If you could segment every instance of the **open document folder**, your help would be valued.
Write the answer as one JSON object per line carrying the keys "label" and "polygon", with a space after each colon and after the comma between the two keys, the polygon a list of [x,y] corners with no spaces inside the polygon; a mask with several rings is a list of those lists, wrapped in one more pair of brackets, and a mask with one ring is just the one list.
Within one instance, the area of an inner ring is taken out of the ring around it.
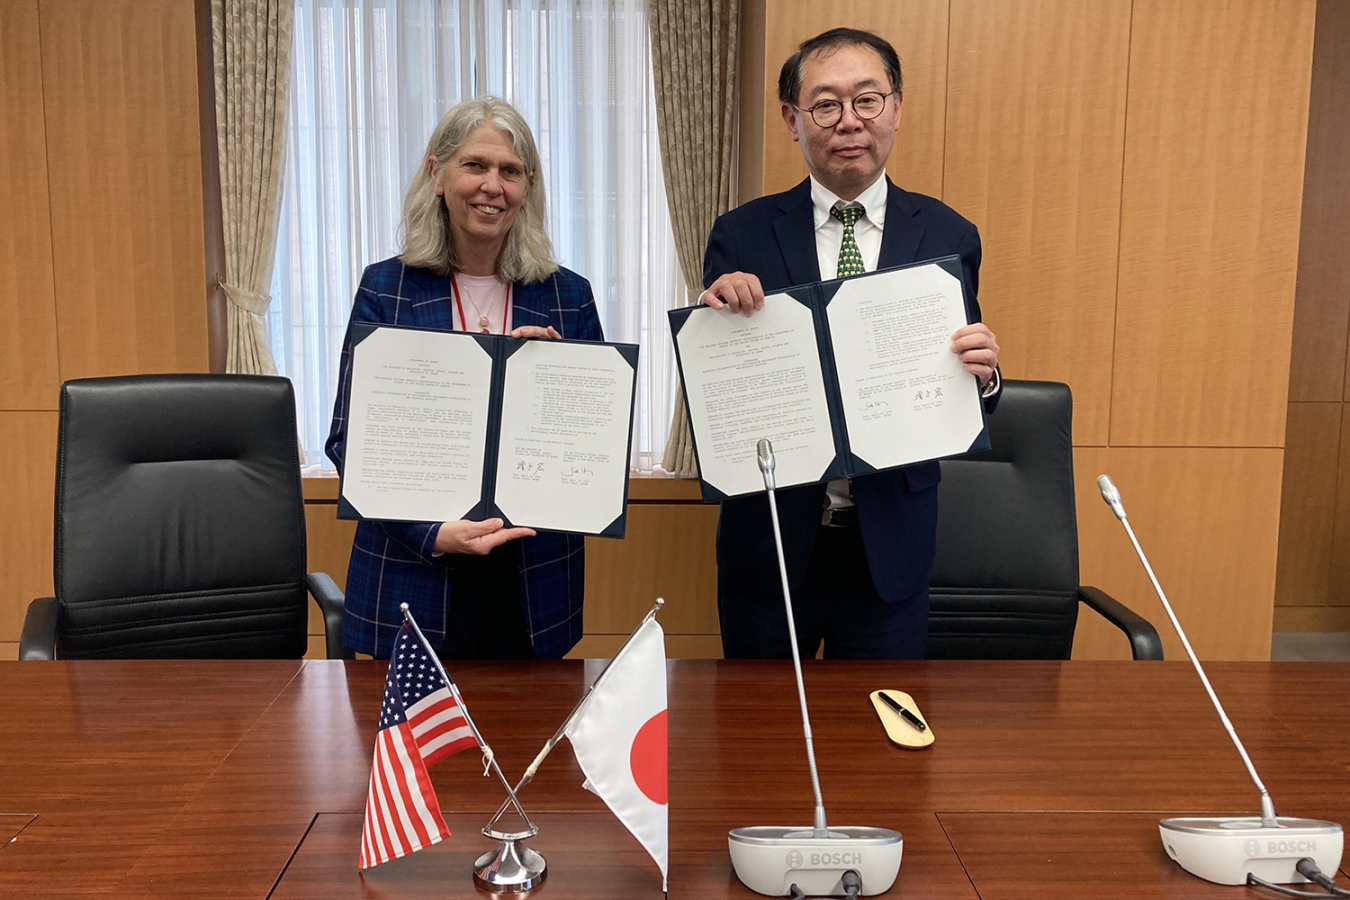
{"label": "open document folder", "polygon": [[638,347],[630,344],[533,339],[357,323],[353,328],[345,455],[337,516],[429,522],[500,517],[509,525],[622,538],[624,530]]}
{"label": "open document folder", "polygon": [[968,323],[959,258],[951,256],[865,275],[798,287],[766,296],[763,309],[748,317],[704,306],[669,311],[704,499],[709,501],[764,489],[756,458],[757,440],[771,438],[776,458],[776,477],[779,488],[853,476],[989,447],[978,381],[950,350],[952,332]]}

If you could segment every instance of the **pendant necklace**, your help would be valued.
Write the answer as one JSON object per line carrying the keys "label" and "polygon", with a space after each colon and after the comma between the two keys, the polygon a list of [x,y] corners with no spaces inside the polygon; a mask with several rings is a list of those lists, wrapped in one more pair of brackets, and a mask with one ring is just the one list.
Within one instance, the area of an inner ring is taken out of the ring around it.
{"label": "pendant necklace", "polygon": [[[477,324],[479,333],[490,333],[490,321],[488,316],[482,312],[471,292],[465,286],[462,291],[467,296],[472,307],[477,314]],[[461,288],[455,275],[452,271],[451,277],[456,303],[460,318],[462,330],[468,331],[467,321],[461,299]],[[506,306],[503,318],[503,325],[502,334],[506,334],[506,324],[509,319],[510,314],[512,285],[507,282],[506,287]]]}

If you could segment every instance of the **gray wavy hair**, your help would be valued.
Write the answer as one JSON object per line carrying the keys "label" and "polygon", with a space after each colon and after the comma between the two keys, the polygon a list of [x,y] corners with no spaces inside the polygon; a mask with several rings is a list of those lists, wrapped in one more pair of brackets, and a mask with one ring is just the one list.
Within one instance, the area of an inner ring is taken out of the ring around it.
{"label": "gray wavy hair", "polygon": [[540,158],[529,126],[515,108],[497,97],[484,96],[462,102],[446,112],[434,130],[405,196],[400,227],[401,260],[407,265],[446,274],[463,266],[452,236],[446,204],[434,191],[434,181],[426,161],[433,155],[443,167],[474,129],[487,124],[499,128],[510,136],[514,150],[523,163],[528,177],[524,202],[504,242],[496,264],[496,276],[507,282],[539,283],[558,268],[545,227],[545,192],[539,178]]}

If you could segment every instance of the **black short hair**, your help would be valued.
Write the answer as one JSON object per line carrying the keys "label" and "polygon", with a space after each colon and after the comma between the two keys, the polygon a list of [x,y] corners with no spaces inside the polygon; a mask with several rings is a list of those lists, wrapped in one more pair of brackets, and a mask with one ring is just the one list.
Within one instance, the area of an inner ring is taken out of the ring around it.
{"label": "black short hair", "polygon": [[846,46],[863,46],[872,49],[879,55],[893,91],[898,92],[902,90],[901,64],[897,53],[889,42],[870,31],[842,27],[830,30],[802,42],[782,66],[778,83],[778,94],[780,102],[795,105],[802,86],[802,71],[805,61],[812,55]]}

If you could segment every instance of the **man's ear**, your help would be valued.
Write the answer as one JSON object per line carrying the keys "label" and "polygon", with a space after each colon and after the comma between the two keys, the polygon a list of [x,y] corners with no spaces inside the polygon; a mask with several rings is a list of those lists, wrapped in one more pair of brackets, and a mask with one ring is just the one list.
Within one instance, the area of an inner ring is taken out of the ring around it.
{"label": "man's ear", "polygon": [[781,112],[783,120],[794,142],[799,142],[800,138],[798,127],[801,114],[790,104],[784,102],[781,106]]}

